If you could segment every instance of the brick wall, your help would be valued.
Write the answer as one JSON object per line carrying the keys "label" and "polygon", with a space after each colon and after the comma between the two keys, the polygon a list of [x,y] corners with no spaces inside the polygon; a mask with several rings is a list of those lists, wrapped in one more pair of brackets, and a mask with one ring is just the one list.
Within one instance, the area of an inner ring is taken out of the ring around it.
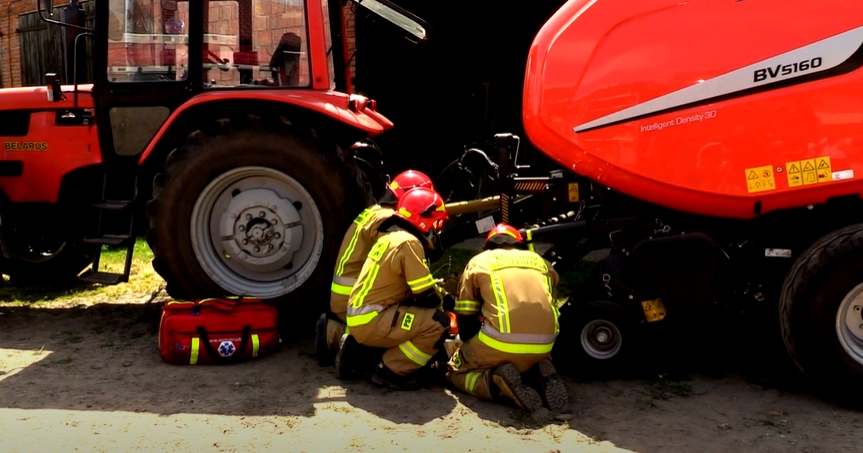
{"label": "brick wall", "polygon": [[36,0],[8,0],[8,2],[0,2],[0,35],[0,63],[2,67],[0,71],[0,77],[3,87],[21,86],[21,64],[20,43],[17,32],[19,15],[36,9]]}

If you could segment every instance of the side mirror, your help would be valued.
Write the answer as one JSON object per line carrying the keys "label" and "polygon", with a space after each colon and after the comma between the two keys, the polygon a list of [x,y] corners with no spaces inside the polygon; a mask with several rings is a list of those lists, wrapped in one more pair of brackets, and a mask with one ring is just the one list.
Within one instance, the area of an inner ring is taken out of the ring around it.
{"label": "side mirror", "polygon": [[416,38],[417,42],[422,42],[427,41],[430,27],[425,21],[391,2],[388,0],[352,0],[356,3],[395,25],[402,29],[410,35]]}
{"label": "side mirror", "polygon": [[53,14],[53,0],[41,0],[42,2],[43,7],[46,11],[48,16],[52,16]]}

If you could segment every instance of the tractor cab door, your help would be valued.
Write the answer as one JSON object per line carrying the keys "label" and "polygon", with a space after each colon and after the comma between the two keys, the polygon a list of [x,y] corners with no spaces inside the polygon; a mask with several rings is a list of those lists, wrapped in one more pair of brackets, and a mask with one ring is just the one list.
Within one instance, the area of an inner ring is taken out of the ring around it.
{"label": "tractor cab door", "polygon": [[200,25],[189,14],[190,6],[197,1],[155,0],[102,0],[97,3],[94,84],[94,91],[103,157],[106,163],[134,163],[137,155],[143,150],[174,109],[201,90],[201,60],[189,57],[202,54],[200,39],[190,39],[190,32]]}

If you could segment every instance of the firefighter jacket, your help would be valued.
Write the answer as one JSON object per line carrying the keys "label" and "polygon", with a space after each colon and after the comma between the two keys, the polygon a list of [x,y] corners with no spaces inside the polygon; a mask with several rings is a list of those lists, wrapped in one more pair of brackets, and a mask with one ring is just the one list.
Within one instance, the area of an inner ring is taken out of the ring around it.
{"label": "firefighter jacket", "polygon": [[348,299],[352,288],[356,282],[369,251],[382,233],[378,229],[382,222],[391,217],[395,212],[391,209],[378,205],[374,205],[361,212],[351,225],[343,239],[339,253],[331,287],[331,311],[343,319],[347,308]]}
{"label": "firefighter jacket", "polygon": [[558,331],[558,313],[553,294],[560,277],[550,264],[534,251],[506,248],[499,248],[482,252],[471,259],[461,276],[455,310],[456,314],[462,316],[483,316],[484,321],[476,338],[486,345],[501,352],[519,354],[539,354],[550,353]]}
{"label": "firefighter jacket", "polygon": [[[389,306],[399,304],[436,288],[436,283],[425,262],[423,244],[412,234],[396,226],[381,235],[372,247],[364,263],[358,279],[351,292],[347,308],[347,326],[352,327],[367,324]],[[436,304],[440,305],[439,295]]]}

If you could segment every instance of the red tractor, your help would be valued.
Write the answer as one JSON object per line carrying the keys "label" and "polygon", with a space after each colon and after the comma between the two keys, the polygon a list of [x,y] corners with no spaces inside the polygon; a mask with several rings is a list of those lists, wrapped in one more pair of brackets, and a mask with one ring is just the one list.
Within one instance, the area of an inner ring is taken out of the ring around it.
{"label": "red tractor", "polygon": [[[38,8],[43,20],[78,30],[77,45],[90,38],[94,49],[91,63],[95,74],[94,85],[62,84],[50,74],[45,87],[0,89],[0,141],[4,153],[0,166],[0,217],[2,221],[2,271],[14,280],[47,282],[77,276],[88,282],[111,283],[127,281],[135,237],[144,234],[154,253],[153,265],[174,297],[197,297],[224,294],[243,294],[283,302],[284,312],[299,321],[304,313],[319,314],[306,300],[328,286],[339,242],[348,224],[383,186],[379,151],[366,139],[393,127],[370,99],[352,93],[342,2],[279,0],[95,0],[95,30],[50,19],[51,0]],[[417,41],[425,40],[428,26],[386,0],[363,0],[362,7],[397,25]],[[127,247],[126,269],[121,275],[98,272],[99,254],[104,246]]]}

